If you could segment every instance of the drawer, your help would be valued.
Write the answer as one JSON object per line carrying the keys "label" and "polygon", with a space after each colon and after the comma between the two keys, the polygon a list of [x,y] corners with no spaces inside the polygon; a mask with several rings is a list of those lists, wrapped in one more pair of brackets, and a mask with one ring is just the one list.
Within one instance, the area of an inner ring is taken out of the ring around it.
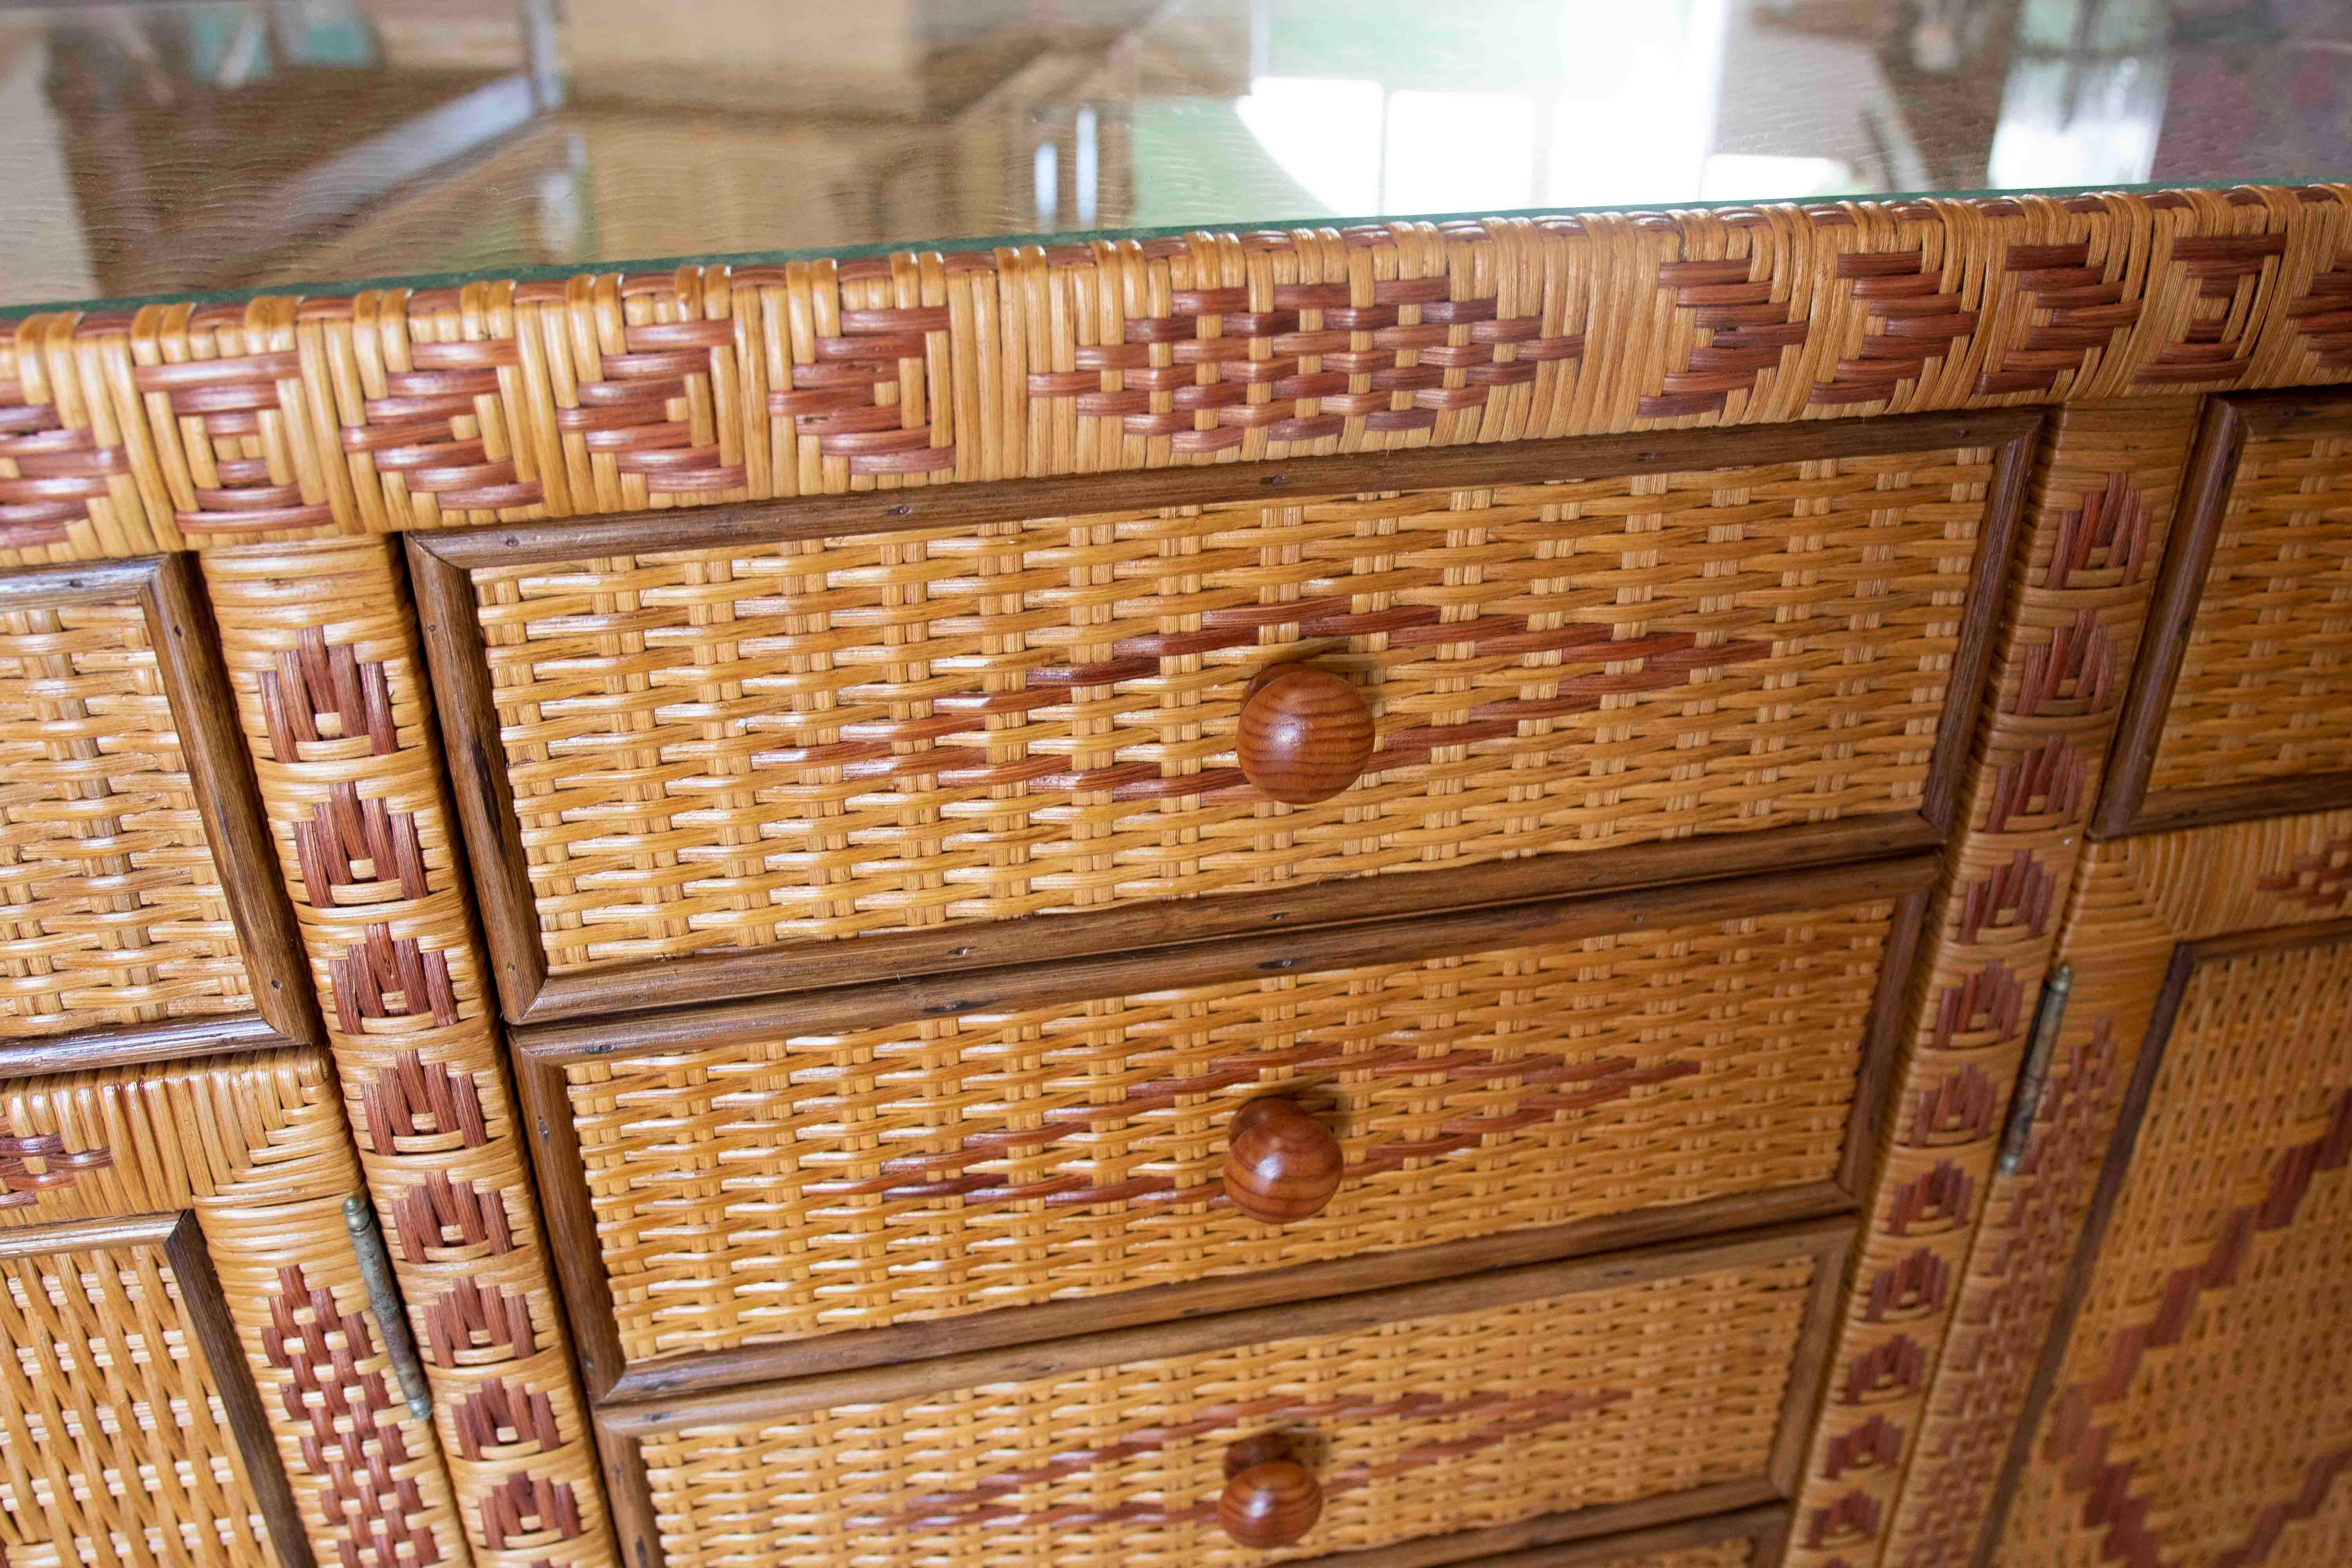
{"label": "drawer", "polygon": [[628,1561],[681,1568],[841,1563],[1073,1568],[1150,1562],[1208,1565],[1325,1556],[1535,1521],[1601,1534],[1644,1500],[1681,1500],[1692,1514],[1769,1501],[1794,1479],[1851,1226],[1835,1223],[1570,1264],[1546,1265],[1298,1306],[649,1405],[607,1408],[597,1416]]}
{"label": "drawer", "polygon": [[0,572],[0,1043],[104,1034],[107,1055],[174,1056],[197,1042],[259,1047],[316,1037],[299,952],[191,556],[172,556]]}
{"label": "drawer", "polygon": [[205,1568],[310,1568],[311,1563],[372,1568],[464,1561],[467,1546],[432,1426],[403,1396],[385,1330],[406,1335],[392,1290],[372,1296],[343,1211],[362,1182],[331,1067],[320,1050],[218,1057],[204,1063],[31,1078],[0,1083],[0,1556],[13,1568],[159,1563]]}
{"label": "drawer", "polygon": [[[1947,826],[2034,416],[2014,414],[1347,458],[1283,468],[1004,487],[963,499],[807,502],[660,524],[562,524],[411,538],[462,811],[509,1017],[546,1019],[900,973],[972,967],[1228,931],[1641,881],[1932,844]],[[1711,841],[1770,833],[1788,842],[1711,855]],[[1388,885],[1332,897],[1301,889],[1342,879]]]}
{"label": "drawer", "polygon": [[592,1389],[626,1396],[888,1360],[1382,1283],[1849,1206],[1912,935],[1933,861],[1920,858],[1456,914],[1268,941],[1234,938],[1162,952],[898,983],[608,1024],[541,1026],[519,1033],[521,1090],[542,1135],[533,1146]]}
{"label": "drawer", "polygon": [[[2315,393],[2212,399],[2193,454],[2148,621],[2149,642],[2135,668],[2094,829],[2097,837],[2352,805],[2352,729],[2343,721],[2352,693],[2352,395]],[[2128,515],[2121,521],[2146,533],[2150,520]]]}

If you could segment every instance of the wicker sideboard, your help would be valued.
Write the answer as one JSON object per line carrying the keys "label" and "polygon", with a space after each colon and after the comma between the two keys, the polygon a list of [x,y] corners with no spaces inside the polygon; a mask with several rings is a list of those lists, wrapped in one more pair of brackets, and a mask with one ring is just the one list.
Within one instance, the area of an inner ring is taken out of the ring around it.
{"label": "wicker sideboard", "polygon": [[1349,1567],[2338,1562],[2349,1542],[2330,1321],[2352,1276],[2326,1239],[2351,1142],[2336,1021],[2352,872],[2352,732],[2337,656],[2351,585],[2352,186],[1715,210],[1169,237],[33,314],[0,323],[0,1309],[19,1353],[0,1383],[0,1562],[592,1565],[1324,1560]]}

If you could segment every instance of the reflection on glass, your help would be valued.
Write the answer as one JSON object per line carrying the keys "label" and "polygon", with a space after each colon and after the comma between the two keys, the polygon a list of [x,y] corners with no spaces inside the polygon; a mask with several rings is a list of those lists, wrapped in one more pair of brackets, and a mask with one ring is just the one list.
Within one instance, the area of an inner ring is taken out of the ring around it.
{"label": "reflection on glass", "polygon": [[1990,160],[1991,184],[2094,184],[2142,183],[2151,177],[2167,98],[2167,41],[2170,18],[2163,0],[2025,0]]}
{"label": "reflection on glass", "polygon": [[30,7],[0,0],[0,300],[30,300],[438,272],[1097,228],[1218,227],[1487,211],[1815,199],[1897,191],[2344,174],[2352,156],[2352,0],[863,0],[850,6],[728,0],[231,0]]}

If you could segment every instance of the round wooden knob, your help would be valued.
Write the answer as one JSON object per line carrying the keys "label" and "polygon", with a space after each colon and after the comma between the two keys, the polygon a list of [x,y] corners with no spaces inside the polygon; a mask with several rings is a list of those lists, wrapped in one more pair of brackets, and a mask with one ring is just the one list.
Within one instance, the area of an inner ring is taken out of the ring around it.
{"label": "round wooden knob", "polygon": [[1226,1194],[1240,1212],[1264,1223],[1277,1224],[1306,1218],[1322,1211],[1336,1193],[1344,1175],[1344,1153],[1336,1135],[1290,1099],[1269,1096],[1248,1101],[1232,1116],[1223,1180]]}
{"label": "round wooden knob", "polygon": [[1293,662],[1262,671],[1249,684],[1240,713],[1236,746],[1240,768],[1250,783],[1270,799],[1291,805],[1313,804],[1340,794],[1357,779],[1372,752],[1376,737],[1370,710],[1353,684],[1328,670]]}
{"label": "round wooden knob", "polygon": [[1287,1438],[1276,1433],[1238,1441],[1228,1448],[1223,1466],[1228,1481],[1218,1501],[1219,1524],[1234,1542],[1252,1549],[1273,1549],[1298,1542],[1319,1520],[1323,1502],[1321,1489],[1311,1472],[1298,1461]]}

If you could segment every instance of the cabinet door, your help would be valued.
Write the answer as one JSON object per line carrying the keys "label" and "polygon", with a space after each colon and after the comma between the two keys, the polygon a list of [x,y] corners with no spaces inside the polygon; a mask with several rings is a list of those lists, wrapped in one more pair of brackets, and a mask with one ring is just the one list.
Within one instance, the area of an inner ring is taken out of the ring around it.
{"label": "cabinet door", "polygon": [[[1994,1304],[2016,1344],[2042,1322],[2028,1310],[2038,1289],[2047,1298],[2050,1329],[2002,1479],[2008,1511],[1989,1529],[1979,1558],[2018,1568],[2125,1563],[2222,1568],[2252,1563],[2334,1565],[2352,1559],[2352,1344],[2342,1330],[2352,1310],[2352,813],[2338,812],[2164,834],[2093,847],[2063,949],[2076,980],[2021,1196],[1979,1251],[2011,1272],[2011,1289]],[[2002,1373],[1991,1369],[1983,1394],[1996,1400]]]}
{"label": "cabinet door", "polygon": [[344,1201],[361,1184],[331,1071],[320,1051],[299,1050],[22,1080],[0,1086],[0,1560],[9,1568],[262,1567],[424,1568],[466,1557],[431,1428],[408,1406],[344,1218]]}

